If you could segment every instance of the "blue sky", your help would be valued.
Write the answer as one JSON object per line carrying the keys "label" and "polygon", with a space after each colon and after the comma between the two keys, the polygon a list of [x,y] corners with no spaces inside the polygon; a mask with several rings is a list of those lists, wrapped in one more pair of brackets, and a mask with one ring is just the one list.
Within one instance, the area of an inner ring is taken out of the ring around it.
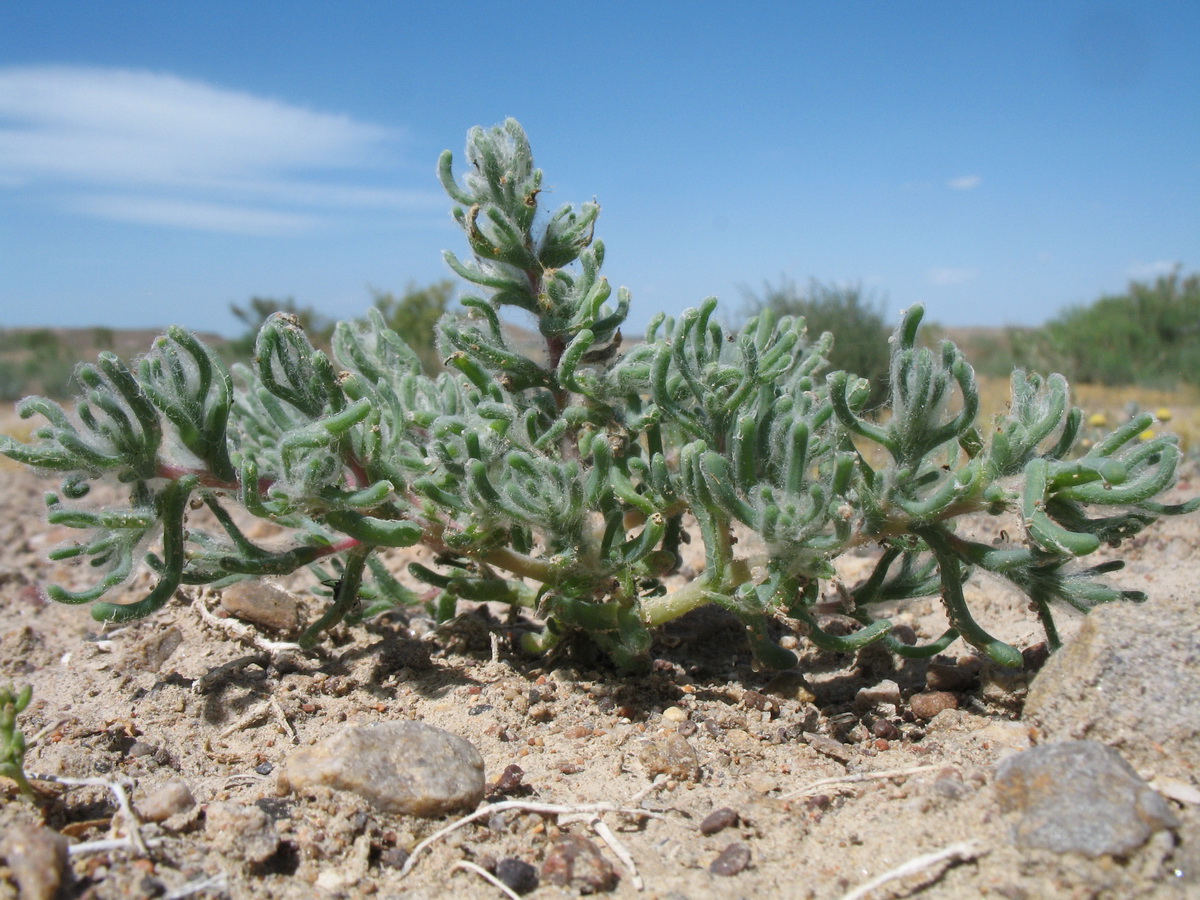
{"label": "blue sky", "polygon": [[448,276],[440,251],[464,248],[433,170],[442,148],[461,153],[467,128],[516,116],[529,133],[551,206],[597,198],[609,280],[633,291],[632,331],[660,309],[675,313],[715,293],[731,314],[766,281],[859,282],[885,303],[890,316],[919,300],[944,324],[1040,323],[1063,307],[1123,290],[1129,280],[1200,265],[1200,4],[1177,2],[841,3],[461,2],[58,2],[0,3],[0,326],[34,325],[148,327],[177,322],[195,330],[239,331],[228,306],[258,296],[291,297],[334,318],[361,314],[375,289],[395,291]]}

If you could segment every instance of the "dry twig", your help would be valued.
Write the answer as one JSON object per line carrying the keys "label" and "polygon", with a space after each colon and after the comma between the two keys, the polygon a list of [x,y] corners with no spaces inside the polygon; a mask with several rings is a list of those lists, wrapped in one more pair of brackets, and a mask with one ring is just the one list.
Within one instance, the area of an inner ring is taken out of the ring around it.
{"label": "dry twig", "polygon": [[193,598],[193,606],[202,620],[207,624],[257,648],[273,654],[287,651],[304,652],[303,648],[297,643],[272,641],[265,638],[253,627],[233,619],[222,619],[213,614],[208,608],[199,592]]}
{"label": "dry twig", "polygon": [[631,876],[631,882],[636,890],[640,891],[644,889],[644,883],[638,872],[632,856],[604,821],[597,815],[589,819],[589,824],[593,830],[608,846],[629,871]]}
{"label": "dry twig", "polygon": [[807,794],[822,787],[834,785],[860,783],[869,781],[903,777],[944,768],[945,763],[940,763],[906,768],[857,773],[820,779],[781,796],[780,799],[790,799]]}
{"label": "dry twig", "polygon": [[[871,892],[889,881],[922,872],[940,864],[968,861],[976,858],[987,852],[976,841],[966,841],[953,844],[937,851],[916,857],[882,874],[844,895],[840,900],[861,900]],[[934,878],[938,877],[950,866],[946,865]],[[930,882],[922,882],[922,887]]]}
{"label": "dry twig", "polygon": [[123,815],[129,824],[129,837],[118,842],[120,846],[130,845],[142,856],[148,855],[148,847],[140,832],[140,822],[133,810],[124,786],[117,782],[101,778],[76,778],[45,774],[28,774],[29,779],[62,784],[68,786],[94,786],[106,788],[113,794]]}
{"label": "dry twig", "polygon": [[417,844],[412,850],[408,859],[400,871],[402,877],[412,870],[419,855],[440,839],[466,825],[499,812],[510,810],[519,810],[554,816],[562,815],[609,812],[614,812],[643,817],[657,817],[656,813],[642,809],[617,806],[611,803],[600,803],[569,806],[513,800],[486,805],[444,827]]}

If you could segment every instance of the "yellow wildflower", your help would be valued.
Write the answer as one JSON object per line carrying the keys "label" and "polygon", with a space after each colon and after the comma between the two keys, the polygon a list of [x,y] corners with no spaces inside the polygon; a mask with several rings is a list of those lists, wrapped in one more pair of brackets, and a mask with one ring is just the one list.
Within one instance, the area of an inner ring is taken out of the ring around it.
{"label": "yellow wildflower", "polygon": [[1107,426],[1108,422],[1107,416],[1103,413],[1093,413],[1088,420],[1089,427],[1101,428]]}

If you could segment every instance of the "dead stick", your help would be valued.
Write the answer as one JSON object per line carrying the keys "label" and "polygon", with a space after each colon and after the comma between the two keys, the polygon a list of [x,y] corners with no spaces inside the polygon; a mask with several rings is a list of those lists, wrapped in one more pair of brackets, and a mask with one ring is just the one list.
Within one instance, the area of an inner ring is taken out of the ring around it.
{"label": "dead stick", "polygon": [[937,851],[916,857],[882,874],[844,895],[840,900],[861,900],[876,888],[892,880],[918,873],[944,862],[970,861],[987,852],[974,841],[967,841],[954,844]]}

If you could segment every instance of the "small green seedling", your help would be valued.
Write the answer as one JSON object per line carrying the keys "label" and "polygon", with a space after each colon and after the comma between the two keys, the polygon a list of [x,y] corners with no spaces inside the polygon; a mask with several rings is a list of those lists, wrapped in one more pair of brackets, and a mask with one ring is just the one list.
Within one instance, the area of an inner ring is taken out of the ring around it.
{"label": "small green seedling", "polygon": [[[327,611],[301,638],[309,646],[336,623],[424,601],[445,618],[458,600],[499,601],[535,613],[542,630],[525,636],[525,649],[544,653],[570,639],[597,644],[624,668],[647,662],[653,629],[708,603],[725,608],[742,622],[754,653],[767,666],[792,667],[797,657],[773,639],[781,623],[824,649],[850,651],[877,642],[908,658],[935,654],[960,637],[1002,665],[1019,666],[1022,653],[988,633],[968,608],[962,585],[977,569],[996,574],[1027,594],[1052,646],[1059,642],[1051,610],[1145,597],[1106,583],[1121,562],[1079,563],[1105,545],[1116,546],[1163,516],[1195,510],[1200,501],[1167,506],[1158,499],[1175,481],[1181,451],[1171,435],[1140,439],[1151,417],[1138,417],[1080,451],[1081,411],[1070,406],[1065,379],[1014,371],[1008,412],[980,425],[975,373],[952,342],[926,348],[917,340],[923,308],[906,310],[891,340],[890,400],[882,409],[868,410],[869,385],[850,372],[823,373],[833,336],[807,334],[803,320],[764,312],[733,333],[718,323],[714,298],[674,318],[656,315],[642,340],[623,347],[621,330],[631,299],[600,274],[606,252],[592,234],[600,208],[592,202],[542,213],[542,179],[521,126],[512,121],[468,133],[466,176],[456,179],[448,150],[437,169],[470,254],[445,253],[447,264],[470,285],[461,314],[442,318],[437,341],[447,370],[430,378],[412,349],[377,314],[337,325],[330,354],[314,348],[293,316],[275,314],[259,332],[253,363],[228,369],[211,350],[183,328],[172,328],[132,367],[108,352],[76,371],[83,390],[72,414],[44,397],[23,400],[20,415],[45,417],[31,445],[4,438],[0,452],[37,469],[62,474],[62,488],[47,497],[50,523],[78,528],[84,536],[51,556],[86,560],[99,576],[88,590],[49,589],[56,601],[89,604],[100,621],[125,621],[159,610],[182,585],[220,585],[312,566],[316,579],[336,582]],[[847,635],[822,629],[816,606],[838,555],[865,545],[880,551],[871,576],[848,591],[846,611],[861,627]],[[906,643],[878,611],[894,600],[938,596],[949,614],[950,629],[923,646]],[[977,514],[1016,517],[1021,531],[999,547],[963,536],[955,523]],[[234,507],[292,530],[290,544],[269,547],[249,538],[229,512]],[[407,586],[384,565],[380,552],[419,544],[434,552],[436,565],[410,564]],[[145,565],[158,577],[148,595],[124,606],[101,600]],[[520,346],[500,321],[504,307],[521,309],[535,320],[541,349]],[[126,485],[127,502],[109,507],[87,505],[90,486],[103,477]],[[690,538],[703,543],[704,569],[680,584],[680,545]],[[187,513],[206,506],[216,526],[193,525]],[[735,528],[758,539],[737,541]]]}
{"label": "small green seedling", "polygon": [[13,685],[0,685],[0,775],[11,779],[28,798],[35,798],[35,793],[24,771],[23,762],[26,750],[26,742],[23,734],[16,724],[16,717],[27,708],[32,697],[32,688],[27,686],[17,692]]}

